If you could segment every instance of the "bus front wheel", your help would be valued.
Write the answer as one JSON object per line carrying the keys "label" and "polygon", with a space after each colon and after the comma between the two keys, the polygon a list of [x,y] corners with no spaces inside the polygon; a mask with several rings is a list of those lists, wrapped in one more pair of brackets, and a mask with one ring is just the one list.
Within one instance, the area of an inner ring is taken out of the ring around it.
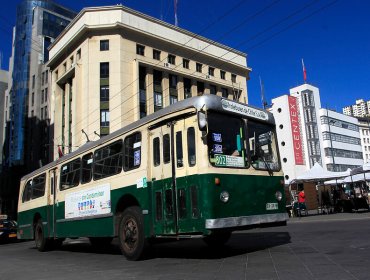
{"label": "bus front wheel", "polygon": [[43,220],[39,219],[36,224],[35,229],[35,244],[37,249],[41,252],[47,251],[51,249],[52,244],[52,241],[44,236],[44,231],[42,221]]}
{"label": "bus front wheel", "polygon": [[119,243],[121,251],[125,257],[129,260],[138,260],[142,255],[144,251],[145,243],[144,228],[144,224],[142,213],[139,207],[134,206],[128,208],[123,212],[119,227]]}

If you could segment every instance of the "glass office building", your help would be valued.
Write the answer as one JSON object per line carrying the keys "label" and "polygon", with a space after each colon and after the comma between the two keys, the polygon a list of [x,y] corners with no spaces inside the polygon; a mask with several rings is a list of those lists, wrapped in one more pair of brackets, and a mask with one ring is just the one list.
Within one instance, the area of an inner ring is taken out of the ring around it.
{"label": "glass office building", "polygon": [[[35,72],[34,68],[39,68],[45,64],[48,59],[48,47],[76,15],[76,13],[52,1],[44,0],[45,1],[25,0],[18,5],[17,10],[13,50],[13,60],[14,66],[12,74],[12,87],[9,92],[10,99],[9,120],[7,131],[7,145],[9,146],[4,148],[8,151],[4,164],[9,167],[21,165],[25,165],[26,142],[28,130],[27,125],[27,118],[29,118],[29,105],[30,95],[40,95],[37,85],[41,75],[36,74],[41,70]],[[41,110],[41,107],[35,108]]]}

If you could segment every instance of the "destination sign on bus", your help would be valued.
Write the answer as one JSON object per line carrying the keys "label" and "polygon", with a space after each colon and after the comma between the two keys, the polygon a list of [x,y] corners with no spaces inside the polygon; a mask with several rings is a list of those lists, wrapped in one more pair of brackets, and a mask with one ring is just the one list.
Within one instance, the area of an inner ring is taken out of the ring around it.
{"label": "destination sign on bus", "polygon": [[241,157],[222,155],[216,154],[215,157],[215,165],[220,167],[224,166],[225,167],[244,167],[244,162],[243,157]]}
{"label": "destination sign on bus", "polygon": [[268,120],[268,114],[264,111],[249,107],[248,106],[233,102],[234,101],[227,100],[223,99],[225,100],[222,100],[222,108],[227,111],[228,111],[245,115],[249,117],[250,117],[262,120]]}

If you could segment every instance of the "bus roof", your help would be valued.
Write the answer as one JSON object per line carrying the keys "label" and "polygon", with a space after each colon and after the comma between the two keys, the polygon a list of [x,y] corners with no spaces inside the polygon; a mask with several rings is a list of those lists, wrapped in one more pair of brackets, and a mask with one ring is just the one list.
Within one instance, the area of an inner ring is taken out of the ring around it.
{"label": "bus roof", "polygon": [[206,110],[217,111],[240,116],[273,125],[275,122],[272,113],[262,109],[249,105],[241,103],[213,95],[207,95],[194,97],[177,102],[169,106],[164,108],[126,126],[121,128],[114,132],[95,141],[88,142],[81,146],[77,150],[62,157],[22,177],[21,180],[26,180],[47,170],[52,168],[57,165],[70,159],[79,154],[81,154],[93,148],[98,147],[122,134],[133,130],[141,126],[155,121],[167,115],[189,109],[193,108],[197,110]]}

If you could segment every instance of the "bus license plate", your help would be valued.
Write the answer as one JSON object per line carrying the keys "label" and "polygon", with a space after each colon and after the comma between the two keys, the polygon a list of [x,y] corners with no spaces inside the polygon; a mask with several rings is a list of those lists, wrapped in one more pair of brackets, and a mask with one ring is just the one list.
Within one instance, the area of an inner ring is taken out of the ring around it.
{"label": "bus license plate", "polygon": [[277,210],[278,208],[278,203],[266,203],[266,210]]}

